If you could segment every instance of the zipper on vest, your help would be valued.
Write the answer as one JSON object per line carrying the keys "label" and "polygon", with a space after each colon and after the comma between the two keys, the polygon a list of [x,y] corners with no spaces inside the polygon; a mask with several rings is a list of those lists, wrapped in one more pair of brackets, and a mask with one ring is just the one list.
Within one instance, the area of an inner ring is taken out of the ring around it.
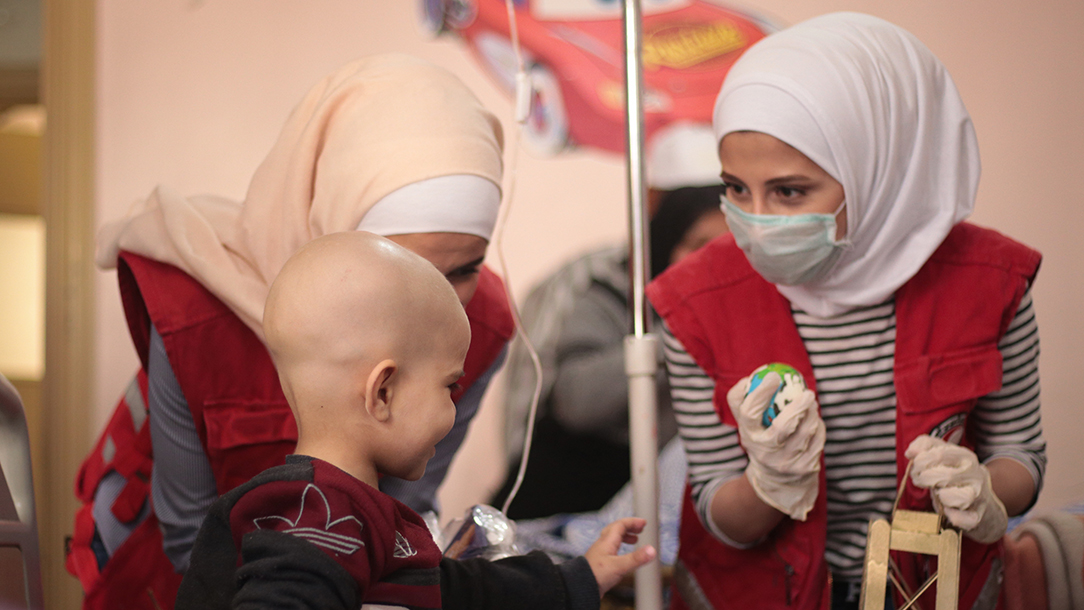
{"label": "zipper on vest", "polygon": [[790,606],[792,602],[791,587],[791,583],[794,572],[794,568],[789,564],[785,564],[784,568],[785,572],[785,587],[786,605]]}
{"label": "zipper on vest", "polygon": [[794,567],[785,560],[779,552],[775,542],[774,541],[772,546],[774,554],[783,565],[784,571],[784,582],[785,604],[788,606],[792,605],[792,579],[795,573]]}

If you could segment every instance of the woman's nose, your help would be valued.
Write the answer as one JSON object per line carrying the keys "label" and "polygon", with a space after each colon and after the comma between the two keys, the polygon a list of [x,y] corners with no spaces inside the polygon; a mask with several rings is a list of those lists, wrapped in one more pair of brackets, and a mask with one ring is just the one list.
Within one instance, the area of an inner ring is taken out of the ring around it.
{"label": "woman's nose", "polygon": [[756,215],[761,215],[768,214],[767,204],[764,195],[753,194],[751,197],[752,205],[750,212]]}

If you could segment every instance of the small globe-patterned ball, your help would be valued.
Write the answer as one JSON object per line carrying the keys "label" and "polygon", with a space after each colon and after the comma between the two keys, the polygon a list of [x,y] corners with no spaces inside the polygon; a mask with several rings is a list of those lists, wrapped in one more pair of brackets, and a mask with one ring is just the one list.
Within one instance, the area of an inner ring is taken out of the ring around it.
{"label": "small globe-patterned ball", "polygon": [[803,377],[797,370],[790,366],[782,363],[771,363],[760,367],[754,371],[751,377],[746,396],[761,384],[768,373],[774,372],[778,374],[782,380],[781,384],[771,397],[768,407],[763,413],[761,423],[765,428],[769,427],[785,406],[797,399],[806,388]]}

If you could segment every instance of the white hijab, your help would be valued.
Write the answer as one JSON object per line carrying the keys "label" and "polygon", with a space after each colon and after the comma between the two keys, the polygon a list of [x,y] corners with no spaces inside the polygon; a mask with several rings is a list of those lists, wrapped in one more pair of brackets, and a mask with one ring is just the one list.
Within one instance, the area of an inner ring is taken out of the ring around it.
{"label": "white hijab", "polygon": [[715,104],[714,125],[717,142],[733,131],[754,131],[768,134],[798,149],[843,185],[846,203],[848,247],[830,273],[817,283],[777,287],[796,307],[816,316],[829,317],[857,308],[884,302],[922,266],[955,225],[972,213],[980,171],[978,147],[971,120],[948,72],[931,51],[907,31],[876,17],[855,13],[836,13],[818,17],[771,35],[752,46],[732,67]]}

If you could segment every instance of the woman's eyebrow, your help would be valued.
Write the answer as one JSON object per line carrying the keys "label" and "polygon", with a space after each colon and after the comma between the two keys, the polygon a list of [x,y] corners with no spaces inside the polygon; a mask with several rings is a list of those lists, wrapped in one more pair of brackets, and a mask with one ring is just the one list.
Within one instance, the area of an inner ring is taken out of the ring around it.
{"label": "woman's eyebrow", "polygon": [[764,184],[769,185],[773,185],[797,182],[809,182],[813,180],[809,176],[801,175],[788,175],[786,176],[778,177],[770,179]]}

